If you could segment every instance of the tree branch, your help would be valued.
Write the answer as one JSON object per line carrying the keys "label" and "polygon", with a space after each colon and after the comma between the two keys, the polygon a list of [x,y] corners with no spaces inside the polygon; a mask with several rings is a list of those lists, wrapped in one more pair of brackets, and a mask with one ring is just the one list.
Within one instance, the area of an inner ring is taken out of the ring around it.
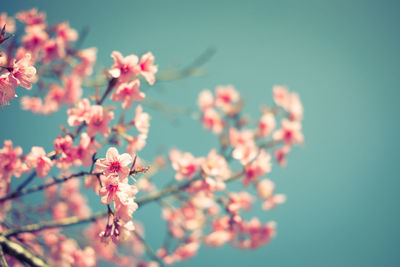
{"label": "tree branch", "polygon": [[51,266],[47,263],[41,258],[35,255],[20,244],[15,242],[8,239],[4,236],[0,234],[0,244],[4,252],[9,255],[23,262],[24,262],[30,266],[37,267],[49,267]]}
{"label": "tree branch", "polygon": [[[4,236],[8,237],[27,232],[35,232],[40,231],[46,229],[64,227],[70,226],[82,223],[91,222],[104,217],[108,215],[108,211],[104,211],[90,216],[84,217],[73,216],[65,219],[54,221],[43,222],[35,224],[28,225],[18,228],[11,229],[5,232]],[[177,185],[171,186],[148,195],[137,199],[136,202],[139,206],[142,206],[153,201],[155,201],[168,196],[176,194],[189,187],[192,183],[199,179],[194,179],[186,182],[178,186]],[[237,172],[224,181],[226,182],[230,182],[240,178],[244,175],[244,170]]]}

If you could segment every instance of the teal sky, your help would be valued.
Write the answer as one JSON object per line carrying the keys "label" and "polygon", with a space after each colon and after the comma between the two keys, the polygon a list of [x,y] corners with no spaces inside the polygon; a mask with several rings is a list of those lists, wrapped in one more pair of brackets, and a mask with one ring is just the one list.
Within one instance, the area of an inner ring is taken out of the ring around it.
{"label": "teal sky", "polygon": [[[269,245],[256,251],[240,251],[227,246],[217,249],[202,248],[196,258],[177,266],[400,266],[399,164],[399,123],[400,33],[399,1],[344,1],[71,1],[14,1],[2,3],[1,11],[11,14],[34,7],[46,12],[50,23],[68,20],[73,28],[79,29],[89,25],[90,31],[84,47],[98,46],[98,64],[109,67],[112,62],[110,52],[117,49],[124,54],[152,51],[161,70],[176,64],[188,63],[210,46],[216,48],[216,54],[206,65],[207,75],[170,83],[162,83],[148,94],[153,98],[174,105],[194,108],[199,91],[205,88],[213,89],[218,85],[232,84],[241,92],[247,104],[247,113],[257,115],[259,105],[271,102],[271,89],[274,84],[283,84],[299,93],[305,109],[304,131],[306,146],[292,150],[287,168],[274,167],[269,177],[276,182],[277,191],[287,194],[288,202],[272,212],[256,214],[265,220],[272,219],[278,221],[278,235]],[[50,150],[52,141],[59,133],[58,125],[65,124],[65,110],[49,117],[37,116],[19,110],[19,104],[15,101],[0,113],[0,141],[10,138],[27,152],[32,145],[41,145]],[[178,124],[172,124],[158,113],[150,110],[152,117],[148,147],[139,155],[146,159],[151,159],[161,144],[166,148],[175,147],[192,152],[197,156],[206,154],[216,143],[216,139],[196,122],[180,116]],[[160,213],[153,211],[138,213],[147,230],[149,242],[156,244],[161,239],[164,227],[159,220]],[[19,88],[18,95],[24,95],[24,89]]]}

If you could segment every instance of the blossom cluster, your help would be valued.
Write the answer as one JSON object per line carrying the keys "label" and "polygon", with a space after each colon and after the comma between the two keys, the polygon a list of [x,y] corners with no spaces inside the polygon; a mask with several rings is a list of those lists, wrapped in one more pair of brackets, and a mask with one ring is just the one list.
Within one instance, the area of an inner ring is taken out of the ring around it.
{"label": "blossom cluster", "polygon": [[[11,140],[5,140],[0,151],[0,229],[7,241],[0,248],[10,242],[22,245],[18,255],[11,253],[13,246],[7,246],[5,259],[11,267],[28,263],[27,258],[45,259],[50,266],[69,266],[88,267],[97,266],[101,260],[124,266],[157,266],[177,263],[195,256],[202,245],[217,247],[228,244],[241,249],[256,249],[268,243],[276,235],[277,223],[273,221],[263,222],[257,217],[250,216],[251,210],[257,206],[266,212],[286,202],[286,195],[275,192],[276,187],[271,175],[273,163],[286,167],[289,153],[293,147],[305,143],[302,131],[303,108],[298,94],[283,86],[274,86],[272,90],[274,103],[261,108],[261,114],[254,120],[244,113],[245,102],[233,85],[217,86],[214,91],[206,89],[200,93],[197,101],[200,112],[199,124],[218,138],[218,147],[209,147],[207,154],[199,155],[174,148],[155,157],[154,162],[148,163],[139,156],[150,137],[150,116],[145,110],[146,89],[156,84],[158,67],[151,51],[139,56],[133,54],[125,55],[117,51],[110,52],[113,63],[101,74],[95,74],[97,48],[81,49],[80,35],[65,22],[48,26],[45,13],[33,9],[17,13],[14,18],[4,13],[0,14],[0,25],[3,29],[0,38],[0,60],[0,103],[6,104],[15,97],[15,88],[19,86],[38,91],[34,96],[21,96],[21,106],[24,110],[45,115],[58,111],[62,105],[67,105],[66,121],[59,135],[53,140],[51,149],[33,145],[25,154],[20,146],[15,146]],[[151,201],[158,204],[167,228],[163,244],[154,251],[145,239],[145,230],[154,227],[153,223],[144,222],[136,211]],[[10,41],[20,36],[5,36],[16,32],[16,20],[23,24],[25,29],[18,46]],[[43,201],[14,201],[35,192],[42,192]],[[67,230],[67,226],[88,223],[86,228],[75,233]],[[91,201],[96,201],[102,209],[99,213],[92,213]]]}

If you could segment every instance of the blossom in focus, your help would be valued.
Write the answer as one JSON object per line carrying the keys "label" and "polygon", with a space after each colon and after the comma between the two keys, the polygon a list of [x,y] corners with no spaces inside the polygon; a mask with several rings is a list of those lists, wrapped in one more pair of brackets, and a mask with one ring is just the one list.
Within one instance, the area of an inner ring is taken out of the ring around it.
{"label": "blossom in focus", "polygon": [[97,172],[103,172],[106,176],[110,175],[114,175],[118,174],[118,176],[121,180],[129,176],[130,170],[130,166],[127,166],[132,163],[133,159],[129,154],[125,153],[119,155],[118,150],[112,147],[107,150],[106,157],[102,159],[98,159],[95,164]]}
{"label": "blossom in focus", "polygon": [[[137,190],[135,186],[132,186],[125,182],[120,180],[117,176],[111,175],[110,175],[105,179],[103,187],[100,189],[99,193],[101,197],[101,202],[104,204],[109,204],[113,201],[115,201],[121,203],[125,203],[129,201],[128,198],[137,193]],[[129,173],[129,168],[128,171]]]}
{"label": "blossom in focus", "polygon": [[110,75],[114,78],[118,78],[119,82],[128,82],[133,78],[137,76],[140,72],[140,68],[138,65],[138,57],[135,55],[131,55],[124,57],[123,57],[121,53],[117,51],[112,51],[111,56],[114,60],[113,64],[109,70]]}

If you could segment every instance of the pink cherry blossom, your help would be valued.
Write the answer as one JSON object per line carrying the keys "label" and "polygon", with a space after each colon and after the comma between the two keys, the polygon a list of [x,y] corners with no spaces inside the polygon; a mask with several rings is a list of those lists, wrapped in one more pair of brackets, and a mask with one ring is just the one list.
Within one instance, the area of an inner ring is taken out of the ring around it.
{"label": "pink cherry blossom", "polygon": [[38,8],[33,8],[33,9],[26,11],[20,12],[16,14],[16,18],[23,23],[27,24],[28,26],[37,25],[43,25],[45,24],[46,14],[42,12],[40,14],[37,9]]}
{"label": "pink cherry blossom", "polygon": [[138,136],[134,137],[127,137],[127,139],[128,143],[126,148],[126,152],[130,154],[134,154],[136,152],[142,150],[146,145],[147,134],[139,134]]}
{"label": "pink cherry blossom", "polygon": [[194,158],[194,156],[190,153],[183,153],[178,150],[174,149],[172,149],[169,154],[169,157],[172,164],[172,166],[177,172],[175,175],[175,179],[179,181],[183,180],[185,178],[189,178],[189,179],[193,178],[200,166],[203,160],[202,158]]}
{"label": "pink cherry blossom", "polygon": [[89,136],[93,136],[98,132],[104,136],[108,136],[109,135],[111,131],[109,127],[108,128],[108,124],[114,117],[114,113],[111,111],[106,111],[102,106],[98,105],[95,105],[91,106],[90,111],[86,119],[86,123],[88,124],[87,133],[88,131]]}
{"label": "pink cherry blossom", "polygon": [[[117,201],[119,203],[127,203],[127,199],[137,193],[137,191],[136,187],[129,185],[128,183],[122,182],[120,180],[117,176],[111,175],[110,175],[105,179],[103,187],[100,189],[99,193],[101,197],[101,202],[104,204],[109,204],[113,201]],[[129,174],[129,170],[128,168],[128,172]],[[98,166],[97,163],[96,166]]]}
{"label": "pink cherry blossom", "polygon": [[134,80],[134,81],[127,83],[122,83],[117,87],[116,91],[112,94],[111,99],[114,101],[123,101],[122,105],[123,109],[128,109],[132,106],[132,102],[135,101],[142,101],[145,97],[145,93],[141,92],[139,89],[140,85],[140,81],[138,80]]}
{"label": "pink cherry blossom", "polygon": [[26,163],[29,168],[36,168],[36,173],[38,177],[45,177],[49,172],[52,165],[53,165],[51,160],[46,155],[45,150],[41,147],[32,147],[31,152],[26,158]]}
{"label": "pink cherry blossom", "polygon": [[31,97],[25,96],[21,98],[21,105],[22,109],[31,111],[34,113],[41,113],[43,109],[43,103],[41,98],[37,97]]}
{"label": "pink cherry blossom", "polygon": [[81,50],[77,52],[77,57],[82,61],[74,67],[73,72],[74,74],[79,76],[81,77],[85,77],[90,76],[93,72],[93,67],[96,61],[97,53],[97,48],[93,47],[87,49]]}
{"label": "pink cherry blossom", "polygon": [[49,38],[49,36],[43,28],[42,26],[32,26],[26,29],[26,35],[23,36],[21,40],[24,46],[23,47],[25,51],[25,52],[29,52],[32,53],[32,56],[35,61],[37,57],[42,48],[45,43]]}
{"label": "pink cherry blossom", "polygon": [[57,24],[55,27],[57,38],[59,38],[65,42],[73,42],[77,40],[78,38],[78,34],[76,30],[70,28],[68,22],[64,22]]}
{"label": "pink cherry blossom", "polygon": [[44,64],[49,64],[51,61],[64,58],[66,56],[66,52],[65,48],[64,43],[60,38],[55,38],[57,39],[50,39],[45,42],[42,49],[43,53],[43,57],[42,60]]}
{"label": "pink cherry blossom", "polygon": [[71,126],[77,126],[81,124],[83,122],[90,116],[91,108],[90,102],[89,99],[85,98],[78,102],[78,103],[75,108],[68,109],[67,114],[68,112],[68,124]]}
{"label": "pink cherry blossom", "polygon": [[276,194],[266,199],[266,200],[262,205],[262,209],[266,210],[270,210],[276,207],[277,205],[282,204],[286,202],[286,196],[283,194]]}
{"label": "pink cherry blossom", "polygon": [[141,56],[141,58],[139,64],[140,69],[140,73],[147,81],[150,85],[153,85],[155,82],[155,74],[156,74],[158,70],[158,66],[156,65],[154,65],[154,57],[152,53],[150,52],[149,52]]}
{"label": "pink cherry blossom", "polygon": [[251,205],[254,201],[253,197],[247,192],[241,192],[239,193],[230,193],[229,196],[229,202],[227,206],[227,210],[232,214],[236,214],[235,215],[239,213],[239,210],[249,210],[251,207]]}
{"label": "pink cherry blossom", "polygon": [[208,109],[209,108],[213,107],[214,103],[214,98],[211,91],[209,90],[204,90],[199,94],[198,101],[198,105],[200,109],[200,110],[204,111]]}
{"label": "pink cherry blossom", "polygon": [[258,123],[257,134],[257,136],[262,137],[268,137],[275,128],[276,127],[276,123],[274,115],[271,113],[265,113],[261,118]]}
{"label": "pink cherry blossom", "polygon": [[16,177],[20,177],[22,173],[26,170],[20,158],[22,152],[22,148],[18,146],[13,149],[13,144],[11,140],[5,140],[3,144],[3,148],[0,149],[0,180],[9,181],[12,174]]}
{"label": "pink cherry blossom", "polygon": [[257,192],[260,197],[266,199],[272,196],[275,188],[275,184],[270,180],[268,179],[264,179],[257,183]]}
{"label": "pink cherry blossom", "polygon": [[274,154],[275,154],[276,161],[281,165],[279,166],[285,167],[287,164],[287,156],[290,151],[291,148],[290,145],[284,145],[284,146],[276,150]]}
{"label": "pink cherry blossom", "polygon": [[138,57],[135,55],[130,55],[126,57],[123,57],[121,53],[117,51],[113,51],[110,56],[114,59],[114,63],[111,67],[109,71],[112,77],[117,78],[118,78],[119,82],[128,82],[133,78],[137,76],[140,72],[140,68],[138,65]]}
{"label": "pink cherry blossom", "polygon": [[135,117],[132,123],[140,133],[145,134],[147,135],[149,130],[150,124],[149,125],[150,118],[149,114],[144,112],[143,113],[143,109],[141,105],[138,105],[135,112]]}
{"label": "pink cherry blossom", "polygon": [[224,157],[220,155],[218,155],[215,149],[212,149],[209,153],[207,157],[203,162],[201,166],[203,173],[208,176],[212,176],[218,179],[225,179],[229,177],[230,173],[230,171],[227,163]]}
{"label": "pink cherry blossom", "polygon": [[79,101],[83,93],[83,91],[81,85],[82,82],[80,77],[74,74],[72,74],[68,76],[63,78],[63,83],[65,90],[65,94],[64,98],[67,104],[72,105]]}
{"label": "pink cherry blossom", "polygon": [[216,97],[215,104],[216,106],[221,108],[224,112],[228,113],[232,112],[233,104],[237,103],[240,99],[240,95],[239,94],[235,89],[234,87],[229,85],[230,86],[220,86],[216,87],[215,91]]}
{"label": "pink cherry blossom", "polygon": [[31,84],[35,79],[36,70],[35,67],[31,66],[31,56],[30,54],[26,54],[23,58],[17,61],[15,59],[11,61],[11,62],[7,69],[9,70],[10,74],[10,78],[14,79],[18,82],[18,86],[19,85],[26,88],[26,89],[30,89],[32,88],[32,84]]}
{"label": "pink cherry blossom", "polygon": [[300,122],[296,121],[290,121],[286,119],[283,119],[281,123],[281,129],[275,131],[273,135],[273,139],[276,141],[281,141],[288,145],[293,144],[302,144],[304,140],[303,134],[301,132],[301,126]]}
{"label": "pink cherry blossom", "polygon": [[221,133],[223,129],[225,124],[223,120],[221,118],[219,114],[216,110],[212,108],[209,108],[205,110],[202,116],[202,118],[203,126],[207,129],[211,130],[214,134],[219,134]]}
{"label": "pink cherry blossom", "polygon": [[259,150],[257,146],[253,143],[247,143],[245,144],[236,146],[232,152],[232,157],[237,160],[243,165],[246,165],[252,161],[257,155]]}
{"label": "pink cherry blossom", "polygon": [[96,171],[103,172],[106,176],[118,174],[119,178],[122,179],[126,178],[129,174],[130,170],[130,166],[127,166],[132,163],[133,159],[130,155],[126,153],[119,155],[118,150],[113,147],[107,149],[106,158],[96,160]]}
{"label": "pink cherry blossom", "polygon": [[258,155],[255,160],[248,164],[245,168],[245,177],[243,181],[244,186],[246,186],[255,181],[261,176],[265,175],[271,171],[271,157],[269,153],[265,152],[265,150],[261,149]]}
{"label": "pink cherry blossom", "polygon": [[93,138],[89,137],[90,136],[86,133],[82,133],[81,136],[80,140],[79,145],[76,151],[76,155],[79,160],[81,164],[87,167],[91,165],[92,161],[92,155],[101,147],[99,143]]}
{"label": "pink cherry blossom", "polygon": [[49,114],[58,110],[61,106],[64,100],[65,92],[64,88],[56,84],[50,84],[48,94],[46,95],[44,105],[42,111],[45,114]]}
{"label": "pink cherry blossom", "polygon": [[287,109],[289,105],[289,101],[290,96],[287,87],[277,85],[273,87],[273,96],[275,104],[284,108]]}
{"label": "pink cherry blossom", "polygon": [[9,103],[9,100],[13,99],[16,96],[14,88],[18,86],[18,84],[15,79],[10,79],[10,76],[7,74],[2,74],[4,75],[0,75],[0,103],[1,105],[5,105]]}
{"label": "pink cherry blossom", "polygon": [[289,115],[291,120],[302,120],[303,116],[303,107],[300,99],[298,94],[296,93],[291,93],[290,100],[290,105],[289,109],[290,115]]}

